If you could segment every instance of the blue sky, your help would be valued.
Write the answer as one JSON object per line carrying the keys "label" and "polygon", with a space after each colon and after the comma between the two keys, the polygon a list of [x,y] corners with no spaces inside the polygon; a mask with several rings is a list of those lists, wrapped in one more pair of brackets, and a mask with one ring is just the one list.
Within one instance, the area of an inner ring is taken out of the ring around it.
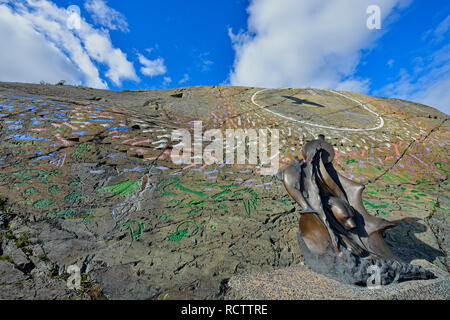
{"label": "blue sky", "polygon": [[[159,1],[81,0],[77,1],[55,0],[0,0],[0,39],[9,44],[0,50],[0,81],[38,82],[43,81],[51,83],[64,79],[69,83],[116,90],[154,89],[201,85],[242,85],[264,87],[310,87],[349,90],[374,95],[402,98],[424,103],[450,114],[450,2],[443,0],[265,0],[189,1],[173,0]],[[368,30],[366,23],[369,15],[366,10],[369,5],[377,5],[381,10],[381,29]],[[79,25],[67,23],[75,16],[73,4],[79,8]]]}

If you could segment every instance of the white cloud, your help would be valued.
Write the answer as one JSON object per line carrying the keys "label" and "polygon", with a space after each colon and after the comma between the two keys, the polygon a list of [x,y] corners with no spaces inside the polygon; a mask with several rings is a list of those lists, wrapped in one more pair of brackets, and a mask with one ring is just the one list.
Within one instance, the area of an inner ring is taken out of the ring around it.
{"label": "white cloud", "polygon": [[[395,11],[408,5],[409,1],[395,0],[340,0],[328,1],[306,0],[282,0],[278,1],[266,0],[252,0],[248,9],[248,30],[235,34],[229,29],[229,34],[236,54],[234,64],[229,76],[231,84],[264,87],[308,87],[349,89],[361,92],[368,92],[370,83],[368,79],[360,79],[354,76],[357,67],[360,61],[362,49],[370,49],[384,32],[391,21]],[[366,23],[368,16],[366,12],[367,7],[373,4],[380,5],[383,30],[369,30]]]}
{"label": "white cloud", "polygon": [[179,84],[183,84],[190,80],[190,78],[188,74],[184,74],[183,77],[179,82]]}
{"label": "white cloud", "polygon": [[123,32],[129,32],[128,25],[126,18],[119,12],[109,7],[104,0],[87,0],[84,6],[87,11],[91,13],[91,16],[95,23],[103,26],[109,29],[114,30],[119,30]]}
{"label": "white cloud", "polygon": [[438,42],[442,41],[444,38],[444,36],[450,28],[450,15],[448,15],[438,26],[434,31],[434,33],[435,41]]}
{"label": "white cloud", "polygon": [[400,72],[397,80],[374,92],[374,94],[389,97],[394,97],[422,103],[438,109],[450,115],[450,44],[438,50],[429,56],[414,60],[416,64],[414,70],[410,73],[403,69]]}
{"label": "white cloud", "polygon": [[[8,56],[10,59],[0,59],[0,74],[3,74],[2,80],[9,81],[37,82],[36,73],[40,75],[41,80],[52,82],[56,79],[65,80],[69,84],[82,84],[97,88],[108,88],[107,84],[100,74],[99,69],[95,62],[102,64],[107,68],[106,75],[115,85],[120,86],[123,80],[130,80],[139,81],[132,64],[121,50],[114,47],[107,31],[96,29],[79,16],[79,29],[73,28],[67,23],[71,14],[67,9],[57,7],[53,2],[45,0],[24,0],[0,4],[0,33],[7,33],[9,29],[14,28],[14,35],[7,46],[2,46],[2,54]],[[47,50],[52,50],[53,55],[46,55]],[[25,41],[27,37],[32,41]],[[55,60],[49,59],[56,56]],[[4,70],[8,71],[7,75]]]}
{"label": "white cloud", "polygon": [[391,59],[387,61],[386,65],[390,68],[392,68],[394,66],[395,60],[393,59]]}
{"label": "white cloud", "polygon": [[140,62],[143,66],[140,70],[142,74],[151,77],[165,74],[167,71],[167,69],[164,63],[164,59],[160,58],[154,60],[150,60],[141,54],[138,54],[138,58]]}
{"label": "white cloud", "polygon": [[169,85],[170,85],[170,84],[172,81],[171,77],[164,77],[163,80],[163,86],[165,87]]}
{"label": "white cloud", "polygon": [[6,6],[0,5],[0,38],[3,44],[0,53],[0,81],[27,82],[32,82],[36,83],[43,81],[50,83],[55,83],[63,79],[70,83],[76,84],[81,83],[82,77],[80,73],[58,48],[51,43],[47,41],[43,35],[35,31],[32,24],[24,18],[15,14]]}
{"label": "white cloud", "polygon": [[208,56],[211,54],[208,52],[202,52],[204,53],[200,53],[198,59],[199,57],[200,63],[197,65],[201,67],[201,71],[203,72],[207,72],[210,71],[211,67],[214,63],[212,60],[208,59]]}

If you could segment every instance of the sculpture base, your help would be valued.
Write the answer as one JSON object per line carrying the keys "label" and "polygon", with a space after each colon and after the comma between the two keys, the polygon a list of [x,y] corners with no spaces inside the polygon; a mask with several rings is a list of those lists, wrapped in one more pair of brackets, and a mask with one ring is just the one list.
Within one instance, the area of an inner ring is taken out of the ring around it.
{"label": "sculpture base", "polygon": [[[342,247],[343,257],[337,255],[330,245],[320,254],[316,254],[309,249],[302,236],[301,231],[297,233],[298,240],[302,255],[306,263],[312,270],[344,283],[362,286],[366,286],[370,277],[370,283],[377,285],[386,285],[395,282],[399,282],[411,280],[423,280],[435,278],[434,274],[420,266],[388,260],[366,260],[354,255],[349,251]],[[376,265],[379,272],[379,279],[378,284],[373,276],[375,273],[373,265]]]}
{"label": "sculpture base", "polygon": [[364,287],[346,284],[311,270],[305,266],[293,266],[270,271],[258,272],[233,276],[228,283],[229,288],[225,296],[225,300],[239,300],[243,299],[252,300],[334,300],[338,299],[351,300],[450,300],[450,277],[448,273],[439,269],[425,260],[414,260],[413,263],[431,270],[437,275],[437,279],[416,281],[410,281],[382,286],[378,289],[371,289]]}

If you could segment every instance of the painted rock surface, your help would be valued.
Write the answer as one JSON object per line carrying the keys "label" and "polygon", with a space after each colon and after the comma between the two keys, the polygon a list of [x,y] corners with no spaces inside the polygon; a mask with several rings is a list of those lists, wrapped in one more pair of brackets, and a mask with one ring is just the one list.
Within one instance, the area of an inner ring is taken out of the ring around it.
{"label": "painted rock surface", "polygon": [[[267,271],[298,264],[303,260],[296,239],[299,209],[276,178],[270,175],[261,175],[261,167],[253,164],[174,164],[169,154],[178,142],[171,139],[173,130],[185,129],[192,132],[195,121],[202,121],[202,130],[250,129],[279,128],[280,168],[301,152],[303,144],[323,133],[335,148],[334,166],[345,176],[366,185],[363,202],[370,213],[397,222],[399,226],[387,232],[386,239],[391,245],[415,253],[404,260],[423,258],[448,271],[449,229],[448,215],[450,207],[448,179],[450,134],[448,116],[432,108],[406,101],[373,97],[342,91],[306,89],[262,89],[243,87],[199,87],[131,92],[113,92],[80,87],[0,83],[0,193],[2,201],[0,219],[1,265],[6,271],[0,275],[0,298],[44,298],[181,299],[185,298],[214,299],[223,296],[228,278],[238,274]],[[79,266],[82,277],[82,289],[74,291],[66,287],[71,265]]]}

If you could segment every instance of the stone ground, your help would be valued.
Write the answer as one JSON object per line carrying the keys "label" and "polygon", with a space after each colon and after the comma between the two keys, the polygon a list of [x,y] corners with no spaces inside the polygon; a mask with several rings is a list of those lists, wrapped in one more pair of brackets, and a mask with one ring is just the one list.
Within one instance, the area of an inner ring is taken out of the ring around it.
{"label": "stone ground", "polygon": [[[301,265],[302,257],[296,239],[299,209],[275,177],[260,174],[261,168],[252,164],[238,165],[177,165],[170,160],[170,151],[180,142],[170,140],[173,129],[193,129],[194,121],[202,120],[203,132],[208,129],[275,128],[280,130],[280,167],[286,164],[299,152],[306,141],[324,134],[337,151],[334,163],[337,169],[347,177],[365,184],[364,202],[370,213],[398,222],[398,226],[387,232],[386,239],[391,246],[405,248],[412,252],[408,260],[424,259],[448,273],[449,227],[448,215],[450,206],[448,179],[450,134],[448,116],[432,108],[406,101],[372,97],[349,92],[308,89],[263,90],[245,87],[198,87],[130,92],[115,92],[81,87],[0,83],[0,299],[223,299],[231,277],[267,272]],[[80,266],[82,274],[82,289],[75,291],[67,289],[68,268],[72,265]]]}

